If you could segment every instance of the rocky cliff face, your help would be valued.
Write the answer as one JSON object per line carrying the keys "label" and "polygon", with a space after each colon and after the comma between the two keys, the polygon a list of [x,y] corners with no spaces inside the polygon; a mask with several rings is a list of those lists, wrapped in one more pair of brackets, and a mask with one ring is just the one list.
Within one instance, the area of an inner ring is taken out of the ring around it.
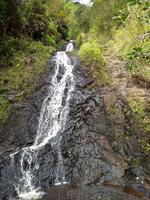
{"label": "rocky cliff face", "polygon": [[53,74],[53,65],[49,63],[48,65],[48,69],[47,74],[46,74],[38,80],[37,85],[37,91],[36,91],[29,97],[23,102],[17,103],[14,104],[8,119],[5,123],[0,123],[0,179],[0,199],[9,199],[9,197],[15,194],[13,183],[14,185],[14,182],[15,178],[13,166],[12,166],[10,154],[17,151],[17,150],[21,149],[21,147],[29,146],[33,143],[37,129],[40,112],[42,104],[43,101],[47,93],[47,87],[50,83],[50,79],[49,74]]}
{"label": "rocky cliff face", "polygon": [[[66,180],[74,187],[88,185],[86,186],[99,185],[107,185],[120,188],[125,186],[129,179],[136,184],[142,188],[139,193],[135,195],[133,190],[131,193],[135,196],[144,196],[144,192],[148,197],[148,192],[137,178],[139,173],[143,172],[142,168],[138,167],[138,169],[131,169],[127,158],[133,151],[132,145],[139,145],[134,141],[129,143],[125,140],[118,140],[117,134],[114,130],[114,126],[113,121],[108,110],[108,106],[113,99],[115,99],[115,91],[108,88],[96,88],[94,85],[94,80],[90,75],[89,69],[82,66],[76,59],[72,59],[76,64],[74,71],[76,88],[70,103],[70,112],[65,130],[62,134],[61,149]],[[52,61],[49,65],[48,75],[44,76],[39,83],[39,90],[32,95],[25,102],[14,105],[10,116],[8,120],[5,124],[1,124],[0,135],[1,150],[0,157],[0,199],[4,200],[15,194],[13,185],[14,177],[13,169],[9,154],[24,146],[29,146],[33,143],[37,128],[41,105],[47,93],[47,86],[50,82],[54,69]],[[46,148],[42,150],[38,158],[39,161],[40,171],[37,176],[40,177],[42,187],[45,188],[53,184],[56,177],[56,170],[55,168],[58,161],[57,151],[52,144],[46,146]],[[118,191],[116,196],[111,194],[111,199],[118,199],[122,200],[123,193]],[[107,196],[104,195],[105,199],[110,196],[111,190],[108,189]],[[122,120],[115,123],[121,125],[121,130],[123,129]],[[94,188],[93,192],[96,191],[97,195],[100,190]],[[135,199],[128,196],[123,199]],[[90,198],[96,200],[98,196]],[[119,118],[124,115],[120,112]],[[82,199],[87,200],[86,195]]]}
{"label": "rocky cliff face", "polygon": [[76,90],[71,105],[71,113],[66,130],[63,135],[62,146],[62,150],[64,158],[64,162],[66,170],[66,174],[70,180],[73,185],[82,185],[101,184],[110,181],[114,181],[120,184],[121,182],[121,178],[123,175],[126,164],[117,153],[116,154],[110,144],[111,138],[111,127],[107,118],[107,114],[105,108],[102,90],[99,90],[93,87],[93,80],[88,76],[89,72],[86,68],[82,67],[78,64],[75,71],[76,76]]}

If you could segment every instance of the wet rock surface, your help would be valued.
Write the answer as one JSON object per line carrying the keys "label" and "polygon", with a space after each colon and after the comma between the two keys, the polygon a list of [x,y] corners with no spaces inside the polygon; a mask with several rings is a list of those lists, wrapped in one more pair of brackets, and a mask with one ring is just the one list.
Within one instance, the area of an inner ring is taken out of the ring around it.
{"label": "wet rock surface", "polygon": [[[70,113],[67,119],[66,127],[60,134],[62,137],[60,146],[62,154],[65,177],[72,187],[90,186],[77,189],[55,188],[51,188],[46,200],[52,199],[69,200],[83,200],[112,199],[116,200],[133,199],[137,199],[137,198],[112,187],[103,187],[99,185],[109,185],[122,187],[127,186],[135,186],[135,190],[140,190],[136,186],[138,174],[144,173],[142,168],[139,173],[139,168],[135,169],[130,169],[127,157],[133,154],[132,142],[131,141],[124,143],[125,140],[119,142],[111,123],[106,107],[113,98],[108,96],[111,94],[106,88],[98,89],[93,85],[94,81],[90,76],[89,69],[79,65],[81,64],[75,59],[71,61],[76,63],[74,70],[76,88],[70,103]],[[50,76],[45,76],[39,84],[39,90],[32,95],[26,102],[14,105],[9,119],[5,124],[1,125],[0,134],[1,151],[0,156],[0,199],[5,200],[10,198],[8,197],[15,195],[14,188],[13,186],[15,173],[20,173],[17,170],[17,165],[14,167],[10,158],[9,154],[25,146],[29,146],[33,143],[37,129],[41,106],[44,99],[47,93],[48,86],[54,71],[54,64],[52,59],[49,65],[49,72]],[[56,178],[56,167],[58,164],[58,155],[55,143],[56,143],[55,138],[41,150],[37,157],[40,169],[34,172],[36,177],[35,181],[35,185],[40,182],[42,188],[47,188],[51,185],[53,185]],[[147,196],[150,196],[148,192],[140,181],[140,188],[142,184],[141,192]],[[61,78],[63,71],[59,74],[58,79]],[[20,153],[16,157],[16,162],[20,157]],[[120,121],[115,122],[120,124]],[[134,184],[128,184],[132,182]]]}
{"label": "wet rock surface", "polygon": [[48,193],[43,200],[52,200],[50,199],[57,200],[138,200],[139,198],[133,196],[117,189],[109,187],[101,186],[95,186],[75,188],[74,189],[66,186],[63,186],[59,187],[54,187],[48,190]]}
{"label": "wet rock surface", "polygon": [[84,68],[77,64],[75,73],[76,75],[76,88],[74,96],[71,103],[71,108],[70,115],[65,132],[63,133],[62,146],[62,154],[66,171],[66,176],[71,184],[77,186],[81,185],[102,184],[108,182],[112,182],[118,185],[122,184],[121,178],[123,175],[126,164],[114,151],[110,145],[109,140],[111,137],[111,127],[108,122],[102,95],[101,91],[94,88],[92,84],[93,80],[88,77],[88,69]]}
{"label": "wet rock surface", "polygon": [[32,95],[24,102],[16,103],[14,104],[9,117],[7,121],[5,123],[1,124],[0,125],[0,141],[1,145],[0,150],[1,152],[4,151],[8,150],[12,151],[13,149],[20,148],[24,146],[28,146],[32,144],[35,136],[38,124],[38,120],[43,99],[46,95],[47,85],[46,77],[42,77],[40,85],[41,89]]}
{"label": "wet rock surface", "polygon": [[[10,196],[15,195],[14,182],[16,173],[19,173],[16,165],[14,168],[10,154],[19,151],[22,147],[31,146],[34,141],[37,129],[40,112],[43,101],[47,94],[48,86],[50,83],[51,77],[54,71],[53,63],[51,60],[48,65],[48,72],[42,77],[37,82],[37,90],[29,97],[23,102],[18,103],[14,103],[10,115],[8,119],[5,123],[0,123],[0,199],[4,200],[8,200]],[[20,156],[18,153],[16,160],[20,158]]]}

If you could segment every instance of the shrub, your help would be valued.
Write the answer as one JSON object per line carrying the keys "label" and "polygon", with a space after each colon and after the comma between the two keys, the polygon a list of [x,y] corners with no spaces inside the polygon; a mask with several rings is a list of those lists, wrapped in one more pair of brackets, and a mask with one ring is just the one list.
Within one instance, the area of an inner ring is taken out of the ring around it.
{"label": "shrub", "polygon": [[50,34],[46,34],[43,38],[43,41],[44,45],[48,45],[53,46],[55,47],[56,45],[56,41],[54,37],[49,35]]}
{"label": "shrub", "polygon": [[107,67],[106,69],[105,63],[102,52],[102,49],[97,40],[89,39],[91,40],[89,40],[81,45],[79,53],[79,55],[81,59],[84,63],[85,65],[90,66],[91,71],[92,75],[95,79],[97,84],[100,85],[107,85],[109,83],[108,74]]}
{"label": "shrub", "polygon": [[7,2],[5,0],[1,0],[0,3],[0,37],[4,37],[5,33],[6,25],[7,18],[6,11]]}
{"label": "shrub", "polygon": [[138,138],[139,138],[138,141],[141,146],[141,147],[145,152],[149,152],[150,150],[150,145],[149,141],[150,137],[149,135],[150,127],[150,121],[149,117],[145,111],[145,105],[142,104],[144,103],[139,101],[141,100],[135,99],[129,102],[129,108],[131,109],[129,109],[132,113],[134,122],[138,129],[141,133]]}
{"label": "shrub", "polygon": [[7,118],[10,107],[10,102],[9,101],[4,98],[6,97],[3,97],[0,93],[0,121],[5,121],[6,117]]}
{"label": "shrub", "polygon": [[80,55],[81,59],[84,59],[86,63],[96,62],[102,65],[104,64],[104,60],[102,54],[102,49],[100,45],[99,45],[97,41],[93,40],[89,40],[91,41],[88,41],[82,44],[80,48]]}
{"label": "shrub", "polygon": [[[44,73],[47,68],[46,67],[47,62],[52,53],[55,49],[53,47],[49,46],[44,46],[42,42],[37,42],[28,38],[24,39],[19,38],[21,39],[17,40],[18,42],[18,47],[16,46],[15,48],[11,46],[8,47],[13,49],[11,58],[11,62],[8,63],[8,60],[4,63],[10,66],[6,67],[2,67],[0,71],[0,120],[5,120],[8,115],[8,112],[10,108],[11,104],[11,102],[19,101],[31,94],[31,92],[35,89],[36,85],[36,81],[39,77],[40,75]],[[8,97],[12,94],[13,94],[13,99],[11,100],[10,101]],[[10,38],[11,42],[9,44],[13,44],[14,40]],[[5,60],[7,57],[6,55]]]}
{"label": "shrub", "polygon": [[[148,36],[150,25],[149,27],[149,22],[148,18],[149,14],[148,15],[149,11],[147,8],[145,11],[145,6],[143,5],[132,5],[134,6],[129,6],[128,9],[129,14],[127,18],[124,22],[123,26],[116,31],[114,37],[114,41],[112,42],[113,46],[113,48],[117,54],[127,57],[130,52],[131,52],[133,48],[141,47],[143,46],[144,48],[150,44],[146,43],[148,42]],[[145,35],[145,39],[144,37]]]}

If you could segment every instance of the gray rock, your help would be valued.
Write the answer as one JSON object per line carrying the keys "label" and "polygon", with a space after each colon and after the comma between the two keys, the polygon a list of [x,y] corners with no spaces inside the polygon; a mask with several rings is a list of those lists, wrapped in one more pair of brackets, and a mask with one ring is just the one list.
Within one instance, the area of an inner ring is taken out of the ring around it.
{"label": "gray rock", "polygon": [[[62,138],[60,147],[61,149],[66,180],[74,187],[79,186],[92,186],[79,190],[77,194],[85,196],[84,198],[78,198],[74,196],[73,198],[78,200],[83,199],[87,200],[108,199],[122,200],[125,199],[137,199],[112,188],[93,188],[93,185],[101,185],[103,184],[117,186],[123,186],[125,182],[124,176],[126,176],[125,171],[128,167],[128,164],[124,158],[124,152],[121,148],[119,142],[115,136],[106,109],[106,101],[103,95],[104,91],[93,86],[94,79],[90,77],[89,69],[83,66],[81,67],[79,62],[72,58],[72,62],[77,62],[74,70],[76,87],[70,103],[70,113],[67,119],[66,127],[60,134]],[[14,105],[10,116],[7,122],[1,126],[0,133],[1,152],[0,161],[0,199],[7,199],[11,196],[15,196],[15,191],[13,185],[20,173],[19,168],[19,161],[21,153],[21,148],[25,146],[29,146],[33,143],[37,129],[41,106],[44,99],[47,93],[48,86],[50,85],[50,81],[54,71],[54,64],[52,59],[48,66],[49,66],[48,75],[43,78],[37,85],[38,91],[32,94],[25,102]],[[52,141],[39,151],[37,158],[40,168],[34,172],[35,180],[33,180],[35,186],[40,186],[43,188],[47,188],[54,183],[56,176],[56,172],[59,159],[58,158],[57,145],[52,145],[57,142],[55,137]],[[17,150],[20,152],[15,157],[15,165],[11,165],[12,160],[10,158],[9,154]],[[131,144],[127,154],[130,154],[133,149]],[[60,78],[63,72],[62,70],[58,78]],[[77,191],[70,191],[73,195]],[[111,144],[118,144],[115,147]]]}

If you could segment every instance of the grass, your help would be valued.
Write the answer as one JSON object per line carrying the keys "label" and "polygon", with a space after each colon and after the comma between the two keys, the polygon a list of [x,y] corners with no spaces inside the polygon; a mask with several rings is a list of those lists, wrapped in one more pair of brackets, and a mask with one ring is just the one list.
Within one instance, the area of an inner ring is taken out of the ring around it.
{"label": "grass", "polygon": [[150,79],[150,73],[149,69],[150,65],[150,27],[149,18],[150,10],[144,6],[145,4],[141,5],[137,5],[129,6],[128,9],[129,14],[127,18],[119,29],[115,31],[114,35],[114,39],[110,42],[112,44],[113,50],[116,54],[124,58],[128,63],[127,68],[129,75],[136,74],[136,73],[140,74],[147,79]]}
{"label": "grass", "polygon": [[[145,4],[136,5],[128,6],[128,16],[123,23],[121,27],[114,31],[114,35],[112,41],[111,39],[110,43],[112,47],[112,50],[115,55],[119,55],[122,58],[128,62],[126,66],[128,75],[128,82],[132,81],[134,77],[140,78],[150,83],[150,29],[149,16],[150,12],[149,8],[144,6]],[[146,110],[147,105],[143,104],[138,97],[135,99],[129,99],[127,107],[124,111],[131,121],[131,125],[134,129],[133,134],[137,134],[138,141],[142,150],[146,153],[150,151],[150,138],[149,134],[150,130],[150,117]],[[146,88],[142,84],[143,90]]]}
{"label": "grass", "polygon": [[[118,54],[122,56],[127,57],[130,52],[135,47],[143,46],[141,47],[146,48],[147,48],[149,44],[148,39],[147,41],[148,35],[146,36],[145,34],[148,33],[150,29],[150,25],[148,21],[147,20],[149,10],[144,10],[142,6],[136,5],[134,6],[130,6],[128,9],[129,15],[125,22],[124,21],[124,25],[116,31],[115,30],[114,39],[112,42],[114,51]],[[144,36],[144,34],[145,35],[145,39]]]}
{"label": "grass", "polygon": [[5,97],[5,96],[0,95],[0,120],[6,121],[5,120],[7,119],[10,108],[10,103]]}
{"label": "grass", "polygon": [[130,113],[131,111],[133,118],[133,123],[136,123],[136,125],[138,129],[141,133],[139,137],[138,141],[142,149],[146,152],[150,152],[150,138],[149,134],[150,130],[150,119],[146,112],[145,113],[145,108],[144,104],[137,99],[135,99],[130,101],[128,106],[129,106],[126,111],[128,111],[125,113]]}
{"label": "grass", "polygon": [[105,61],[103,55],[102,49],[98,41],[93,39],[89,39],[88,41],[83,42],[83,43],[80,48],[79,53],[80,58],[81,60],[85,65],[90,67],[92,76],[95,78],[95,82],[99,85],[103,85],[104,86],[109,84],[109,79],[108,72],[107,70]]}
{"label": "grass", "polygon": [[[0,65],[1,63],[0,70],[1,68],[0,75],[0,119],[1,121],[5,121],[7,117],[12,104],[15,101],[20,101],[25,97],[32,93],[36,85],[35,84],[35,80],[46,71],[46,65],[48,60],[52,54],[54,50],[55,49],[49,46],[45,46],[40,42],[36,42],[32,40],[28,40],[23,38],[24,39],[20,39],[19,43],[21,43],[21,48],[19,49],[13,49],[13,51],[12,55],[9,55],[8,60],[5,64],[5,66],[1,66],[4,64],[1,61]],[[8,97],[10,96],[14,97],[11,99]],[[6,66],[7,62],[9,66]],[[10,46],[10,48],[14,48],[12,47]],[[3,59],[7,59],[7,56],[6,58]]]}

